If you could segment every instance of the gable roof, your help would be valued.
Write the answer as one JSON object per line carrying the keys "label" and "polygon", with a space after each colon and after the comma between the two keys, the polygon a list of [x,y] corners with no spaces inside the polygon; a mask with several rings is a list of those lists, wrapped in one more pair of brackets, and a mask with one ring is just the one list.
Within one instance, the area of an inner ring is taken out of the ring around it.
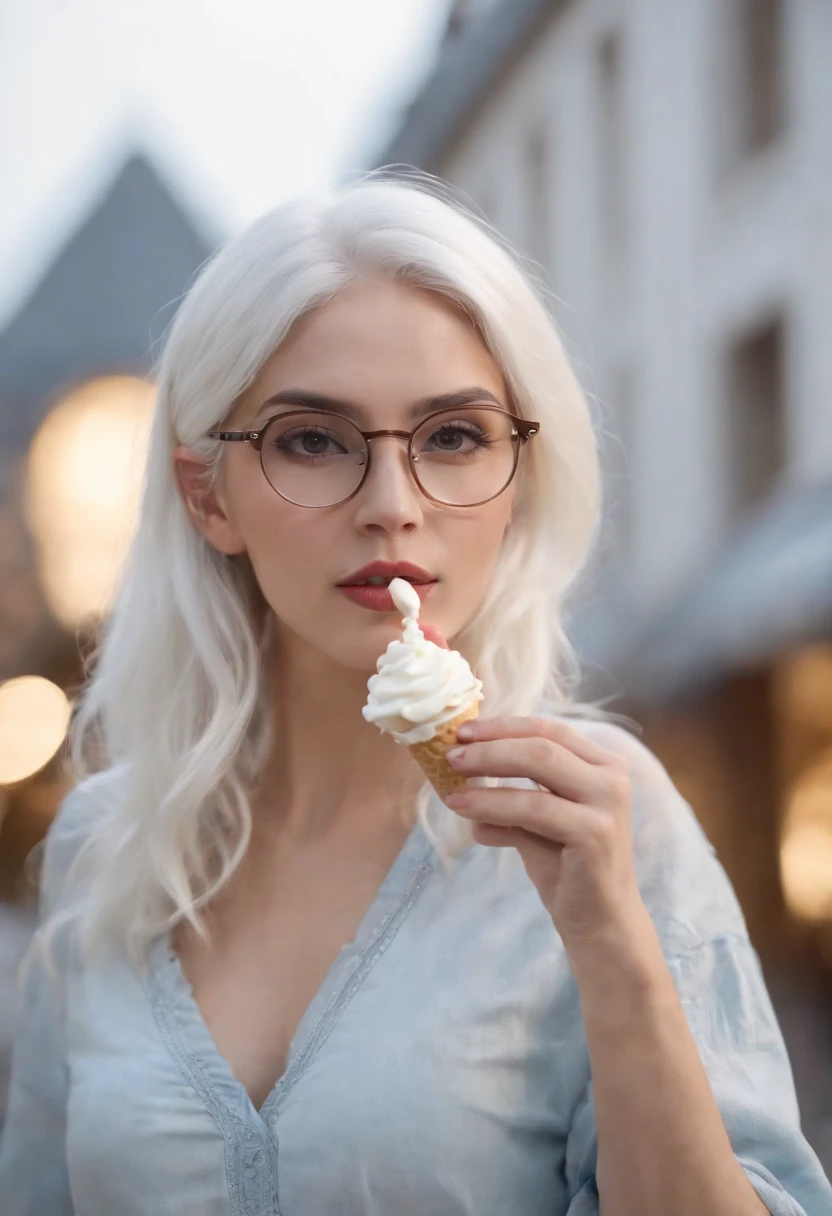
{"label": "gable roof", "polygon": [[120,371],[146,375],[152,364],[153,349],[196,270],[211,252],[211,246],[180,207],[145,156],[134,155],[127,159],[105,198],[74,233],[0,336],[0,447],[25,447],[54,396],[83,378]]}
{"label": "gable roof", "polygon": [[475,16],[457,32],[448,36],[432,72],[406,110],[397,133],[374,160],[374,167],[396,164],[412,165],[428,171],[435,171],[441,159],[476,113],[496,84],[510,69],[541,30],[567,7],[569,0],[504,0],[478,20]]}

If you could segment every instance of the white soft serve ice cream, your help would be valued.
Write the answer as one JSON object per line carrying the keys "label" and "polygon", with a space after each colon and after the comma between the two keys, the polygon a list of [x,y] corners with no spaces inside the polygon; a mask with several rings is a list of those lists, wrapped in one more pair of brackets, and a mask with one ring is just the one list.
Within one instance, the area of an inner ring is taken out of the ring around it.
{"label": "white soft serve ice cream", "polygon": [[390,593],[397,608],[402,612],[404,628],[402,638],[391,642],[377,663],[377,672],[368,682],[369,698],[362,710],[364,718],[406,745],[425,742],[432,738],[439,726],[457,716],[465,706],[483,699],[481,681],[474,676],[465,658],[457,651],[444,649],[425,638],[418,624],[420,600],[412,585],[404,579],[396,578],[390,582]]}

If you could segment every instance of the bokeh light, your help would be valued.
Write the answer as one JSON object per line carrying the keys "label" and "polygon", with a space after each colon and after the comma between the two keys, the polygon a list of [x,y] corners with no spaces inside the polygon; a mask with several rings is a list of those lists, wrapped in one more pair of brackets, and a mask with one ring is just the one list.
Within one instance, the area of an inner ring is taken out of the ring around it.
{"label": "bokeh light", "polygon": [[792,789],[784,819],[780,852],[780,870],[784,896],[791,912],[800,919],[821,922],[832,918],[832,748],[804,773]]}
{"label": "bokeh light", "polygon": [[71,713],[71,706],[63,690],[49,680],[39,676],[23,676],[0,684],[0,785],[8,785],[25,780],[44,767],[54,756],[64,740]]}
{"label": "bokeh light", "polygon": [[826,643],[804,647],[780,663],[777,672],[777,695],[784,709],[799,726],[832,732],[832,646]]}
{"label": "bokeh light", "polygon": [[832,824],[824,825],[814,821],[795,825],[785,836],[781,847],[780,864],[784,894],[790,911],[799,918],[817,922],[832,918]]}
{"label": "bokeh light", "polygon": [[46,598],[53,615],[70,630],[108,610],[136,523],[156,387],[136,377],[118,376],[91,380],[62,399],[46,417],[31,446],[28,463],[27,516],[39,550],[39,573]]}

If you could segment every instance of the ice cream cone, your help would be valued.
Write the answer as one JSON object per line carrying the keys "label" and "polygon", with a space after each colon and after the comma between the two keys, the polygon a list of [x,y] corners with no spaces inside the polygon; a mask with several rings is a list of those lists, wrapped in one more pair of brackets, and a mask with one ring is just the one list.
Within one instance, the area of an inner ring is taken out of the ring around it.
{"label": "ice cream cone", "polygon": [[368,700],[361,712],[365,719],[406,747],[442,799],[465,786],[467,779],[455,771],[446,756],[457,742],[457,733],[462,724],[477,717],[482,694],[482,685],[461,653],[452,649],[436,626],[426,625],[427,637],[418,624],[420,601],[415,589],[405,579],[393,578],[389,586],[391,598],[403,615],[403,637],[390,643],[378,661],[376,673],[368,680]]}
{"label": "ice cream cone", "polygon": [[453,718],[439,726],[436,733],[427,741],[408,745],[408,750],[442,799],[465,786],[467,778],[455,770],[447,760],[447,754],[457,743],[457,733],[462,724],[477,717],[479,710],[479,703],[475,701],[463,709]]}

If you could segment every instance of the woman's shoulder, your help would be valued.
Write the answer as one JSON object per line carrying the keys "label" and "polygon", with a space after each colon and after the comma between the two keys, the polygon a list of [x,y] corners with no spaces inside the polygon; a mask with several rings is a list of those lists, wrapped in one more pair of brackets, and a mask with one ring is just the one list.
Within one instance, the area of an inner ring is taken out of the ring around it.
{"label": "woman's shoulder", "polygon": [[676,787],[666,767],[657,755],[630,729],[613,720],[566,713],[553,713],[544,715],[582,734],[614,755],[626,765],[633,789],[636,812],[645,800],[649,800],[666,809],[672,808],[678,818],[681,808],[686,807],[687,811],[683,818],[692,813]]}
{"label": "woman's shoulder", "polygon": [[739,903],[715,849],[701,825],[693,807],[681,793],[661,759],[634,733],[613,721],[566,715],[552,715],[618,756],[626,764],[630,780],[634,863],[640,891],[669,951],[695,947],[708,937],[726,935],[747,936],[747,929]]}
{"label": "woman's shoulder", "polygon": [[628,729],[614,721],[581,717],[560,717],[561,720],[616,756],[626,765],[632,793],[633,827],[636,845],[667,846],[673,838],[689,842],[693,837],[698,846],[713,855],[714,850],[690,805],[679,791],[665,765],[649,746]]}
{"label": "woman's shoulder", "polygon": [[606,717],[595,718],[578,713],[552,713],[543,715],[579,732],[615,755],[627,765],[631,781],[640,790],[652,790],[666,794],[677,793],[668,772],[659,758],[629,727],[630,719],[627,726]]}
{"label": "woman's shoulder", "polygon": [[123,787],[124,773],[117,769],[112,768],[86,777],[68,792],[61,802],[42,843],[40,882],[41,900],[44,913],[54,910],[61,899],[72,864],[84,845],[89,839],[94,826],[111,811],[117,801],[119,788]]}

